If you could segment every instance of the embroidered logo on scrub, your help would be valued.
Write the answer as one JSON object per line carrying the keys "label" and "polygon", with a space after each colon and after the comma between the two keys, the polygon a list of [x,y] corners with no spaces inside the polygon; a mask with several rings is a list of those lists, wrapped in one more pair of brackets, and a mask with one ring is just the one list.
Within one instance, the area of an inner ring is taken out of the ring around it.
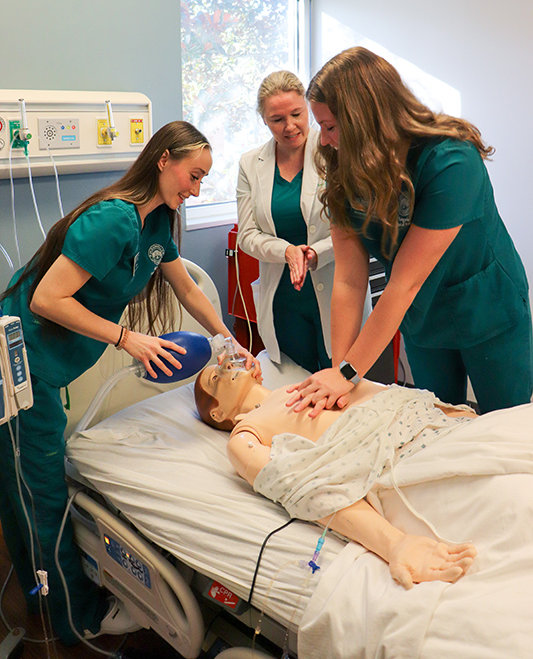
{"label": "embroidered logo on scrub", "polygon": [[148,250],[148,256],[155,265],[157,267],[160,263],[164,255],[165,251],[162,245],[158,244],[152,244]]}
{"label": "embroidered logo on scrub", "polygon": [[398,213],[398,226],[401,227],[409,226],[410,222],[409,213],[409,199],[406,193],[402,191],[399,196]]}

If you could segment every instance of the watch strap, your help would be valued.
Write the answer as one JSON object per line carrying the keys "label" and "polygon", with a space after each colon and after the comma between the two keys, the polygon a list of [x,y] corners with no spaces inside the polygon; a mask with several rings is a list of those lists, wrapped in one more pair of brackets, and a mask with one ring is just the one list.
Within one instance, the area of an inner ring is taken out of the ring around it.
{"label": "watch strap", "polygon": [[356,369],[347,361],[343,360],[339,367],[341,373],[345,379],[351,381],[355,386],[359,383],[361,379],[358,374]]}

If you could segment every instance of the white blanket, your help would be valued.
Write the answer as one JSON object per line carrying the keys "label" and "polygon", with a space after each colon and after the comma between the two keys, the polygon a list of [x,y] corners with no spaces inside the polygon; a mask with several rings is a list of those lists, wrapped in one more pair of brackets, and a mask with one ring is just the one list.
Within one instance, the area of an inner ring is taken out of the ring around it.
{"label": "white blanket", "polygon": [[[533,655],[533,403],[509,410],[494,412],[459,427],[441,440],[401,462],[395,471],[396,480],[411,505],[434,525],[441,536],[458,541],[473,541],[479,553],[469,573],[455,584],[436,582],[417,585],[409,591],[394,583],[384,562],[368,552],[362,555],[356,543],[349,543],[323,575],[300,624],[299,655],[302,659],[353,659],[372,657],[442,659],[457,657],[461,659],[524,659]],[[373,492],[388,519],[408,532],[428,534],[428,529],[410,513],[393,488],[389,472],[378,480]]]}

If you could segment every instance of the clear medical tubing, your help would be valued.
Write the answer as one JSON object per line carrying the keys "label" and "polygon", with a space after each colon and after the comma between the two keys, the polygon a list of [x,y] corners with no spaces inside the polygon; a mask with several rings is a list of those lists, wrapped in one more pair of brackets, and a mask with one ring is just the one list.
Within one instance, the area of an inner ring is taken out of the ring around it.
{"label": "clear medical tubing", "polygon": [[139,362],[123,368],[113,375],[102,385],[89,405],[85,413],[75,427],[74,432],[81,432],[89,427],[96,413],[100,407],[103,401],[111,389],[124,377],[131,373],[135,373],[137,376],[142,377],[145,368]]}
{"label": "clear medical tubing", "polygon": [[124,377],[132,373],[149,381],[160,384],[173,383],[187,378],[195,374],[203,368],[212,357],[226,352],[230,365],[235,368],[244,367],[245,359],[238,355],[231,337],[226,338],[219,334],[209,339],[203,335],[186,331],[180,331],[161,335],[161,338],[170,340],[186,349],[188,353],[184,355],[175,351],[169,350],[182,365],[182,369],[177,369],[167,361],[162,359],[171,371],[171,375],[164,374],[158,366],[152,365],[159,377],[155,378],[148,374],[145,368],[140,362],[136,362],[129,366],[122,368],[109,378],[99,389],[74,431],[79,432],[88,428],[106,396],[115,385]]}

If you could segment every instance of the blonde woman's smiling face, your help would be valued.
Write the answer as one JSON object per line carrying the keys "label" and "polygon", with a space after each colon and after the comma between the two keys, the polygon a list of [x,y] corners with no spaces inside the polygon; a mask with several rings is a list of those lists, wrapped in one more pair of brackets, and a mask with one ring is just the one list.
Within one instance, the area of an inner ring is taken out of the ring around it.
{"label": "blonde woman's smiling face", "polygon": [[278,144],[283,147],[296,149],[301,147],[305,144],[309,131],[309,116],[307,104],[304,97],[294,91],[277,93],[265,99],[263,119]]}

